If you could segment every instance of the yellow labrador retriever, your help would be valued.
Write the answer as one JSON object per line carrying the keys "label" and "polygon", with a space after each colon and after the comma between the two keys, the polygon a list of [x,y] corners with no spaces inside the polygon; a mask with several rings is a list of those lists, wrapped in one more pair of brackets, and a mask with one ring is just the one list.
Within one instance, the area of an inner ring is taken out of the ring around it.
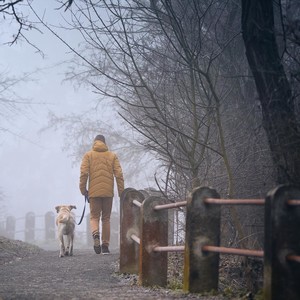
{"label": "yellow labrador retriever", "polygon": [[[68,256],[72,256],[73,254],[73,243],[74,239],[75,221],[75,216],[73,212],[71,212],[72,209],[76,209],[76,206],[72,205],[60,205],[55,207],[56,210],[58,214],[56,218],[56,224],[58,228],[58,236],[60,243],[60,250],[59,257]],[[64,240],[64,236],[66,236],[67,242],[67,247],[65,248]]]}

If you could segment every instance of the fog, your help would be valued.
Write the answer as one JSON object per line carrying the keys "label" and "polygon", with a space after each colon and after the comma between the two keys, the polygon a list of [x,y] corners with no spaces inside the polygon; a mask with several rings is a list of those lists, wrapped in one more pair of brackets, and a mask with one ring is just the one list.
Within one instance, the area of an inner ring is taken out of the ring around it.
{"label": "fog", "polygon": [[[17,218],[24,217],[27,212],[33,212],[37,215],[43,215],[49,211],[54,211],[55,206],[61,204],[73,204],[77,206],[76,214],[79,218],[83,209],[84,199],[79,190],[79,162],[75,163],[69,152],[62,150],[64,138],[62,131],[47,130],[40,132],[48,123],[48,112],[52,111],[60,115],[66,113],[79,114],[84,110],[95,105],[95,94],[85,87],[78,87],[74,88],[71,82],[63,82],[67,65],[62,63],[71,57],[68,48],[44,28],[42,33],[34,31],[26,33],[26,37],[43,52],[44,56],[37,53],[36,49],[24,41],[11,46],[5,44],[16,29],[16,27],[5,22],[2,26],[0,49],[1,61],[1,72],[6,72],[11,76],[18,77],[25,73],[32,73],[33,81],[21,82],[13,88],[15,93],[21,97],[30,99],[33,104],[25,109],[20,104],[20,110],[9,117],[9,122],[0,125],[8,131],[1,132],[0,145],[1,168],[0,177],[0,189],[3,193],[2,214],[1,218],[2,223],[6,217],[12,215]],[[45,20],[53,23],[59,23],[58,17],[64,12],[55,10],[55,1],[37,1],[35,7],[41,14],[45,8]],[[74,34],[68,34],[68,42],[74,45],[80,42],[80,38]],[[106,112],[105,116],[98,112],[98,117],[104,119],[108,117]],[[115,207],[119,204],[116,196],[115,201]],[[138,181],[136,188],[140,188]],[[126,177],[126,170],[123,171]],[[79,226],[87,226],[83,224]]]}

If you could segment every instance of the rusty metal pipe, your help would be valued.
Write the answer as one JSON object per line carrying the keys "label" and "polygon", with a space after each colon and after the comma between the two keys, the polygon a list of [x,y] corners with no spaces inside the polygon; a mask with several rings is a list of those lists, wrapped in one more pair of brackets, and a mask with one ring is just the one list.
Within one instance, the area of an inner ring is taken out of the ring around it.
{"label": "rusty metal pipe", "polygon": [[186,206],[187,205],[187,201],[182,201],[180,202],[171,203],[167,204],[157,205],[154,207],[154,210],[162,210],[166,209],[175,208],[183,206]]}
{"label": "rusty metal pipe", "polygon": [[300,263],[300,256],[294,255],[289,255],[285,258],[289,261],[292,261]]}
{"label": "rusty metal pipe", "polygon": [[142,205],[142,203],[137,200],[134,199],[132,202],[133,204],[139,207],[143,206]]}
{"label": "rusty metal pipe", "polygon": [[134,234],[133,234],[129,237],[138,244],[140,244],[140,238],[138,237]]}
{"label": "rusty metal pipe", "polygon": [[300,204],[300,200],[287,200],[287,204],[293,206],[299,206]]}
{"label": "rusty metal pipe", "polygon": [[205,252],[212,252],[225,254],[229,254],[245,256],[250,256],[263,257],[264,253],[264,251],[258,250],[242,249],[236,248],[232,248],[213,246],[206,245],[202,247],[202,251]]}
{"label": "rusty metal pipe", "polygon": [[184,252],[185,248],[185,246],[155,246],[153,249],[154,252]]}
{"label": "rusty metal pipe", "polygon": [[245,205],[263,205],[265,204],[265,200],[263,199],[220,199],[210,198],[206,198],[204,201],[204,203],[209,204],[226,204]]}

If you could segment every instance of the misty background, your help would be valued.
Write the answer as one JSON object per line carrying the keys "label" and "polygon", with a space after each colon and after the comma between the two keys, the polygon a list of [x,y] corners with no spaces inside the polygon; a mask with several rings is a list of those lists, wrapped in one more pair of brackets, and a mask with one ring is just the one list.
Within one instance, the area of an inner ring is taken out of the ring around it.
{"label": "misty background", "polygon": [[[55,213],[55,206],[61,204],[77,205],[76,216],[81,216],[84,200],[78,188],[80,162],[84,152],[90,149],[95,135],[104,133],[109,149],[118,154],[124,172],[125,186],[137,189],[155,188],[167,202],[187,201],[199,187],[211,187],[224,199],[262,199],[272,194],[278,185],[300,185],[300,50],[300,2],[296,0],[275,1],[243,0],[216,1],[164,0],[157,1],[73,0],[18,0],[5,11],[2,5],[9,2],[0,0],[0,69],[0,133],[1,176],[0,181],[0,233],[5,224],[6,217],[13,215],[17,220],[17,229],[7,226],[3,232],[10,238],[22,239],[20,232],[26,212],[33,212],[42,223],[46,212]],[[222,206],[220,225],[220,246],[262,250],[270,236],[266,235],[266,211],[260,206]],[[232,267],[239,270],[237,284],[244,282],[253,295],[259,290],[262,277],[248,271],[254,269],[250,259],[244,262],[243,258],[232,261]],[[183,245],[185,241],[186,208],[179,208],[169,213],[170,244]],[[90,236],[86,221],[77,230],[76,248]],[[113,232],[119,229],[119,199],[117,194],[114,200]],[[45,242],[50,240],[56,248],[58,242],[45,236]],[[42,235],[41,224],[37,224],[37,235]],[[26,241],[35,242],[33,233]],[[67,2],[72,5],[65,10]]]}
{"label": "misty background", "polygon": [[[33,212],[37,215],[42,215],[49,211],[54,211],[55,206],[61,204],[73,204],[77,206],[76,215],[81,216],[85,198],[79,192],[79,175],[80,161],[65,147],[66,137],[64,129],[49,128],[49,113],[61,116],[73,114],[93,119],[98,119],[110,129],[122,126],[114,106],[97,106],[97,96],[86,86],[80,86],[65,79],[67,62],[73,55],[63,43],[45,28],[37,25],[40,31],[32,30],[24,33],[30,44],[22,39],[13,45],[8,44],[18,29],[15,23],[1,25],[0,43],[1,70],[5,70],[5,75],[16,79],[12,89],[17,98],[22,98],[17,108],[9,108],[1,124],[2,132],[0,140],[0,154],[1,160],[0,187],[3,199],[1,219],[2,223],[7,216],[13,215],[17,218],[24,217],[27,212]],[[38,1],[32,4],[37,13],[45,18],[49,24],[58,26],[66,15],[62,10],[57,10],[59,4],[54,1]],[[145,188],[151,185],[151,172],[143,171],[144,177],[128,178],[126,167],[120,158],[123,169],[125,180],[125,187]],[[57,29],[68,43],[75,46],[81,41],[81,37],[75,33],[64,33]],[[107,135],[107,142],[109,149],[116,152],[120,156],[120,150],[114,148]],[[115,192],[114,210],[118,212],[119,198]],[[32,12],[24,6],[24,11],[29,15],[31,20],[36,20]]]}
{"label": "misty background", "polygon": [[[187,198],[195,187],[212,186],[223,198],[261,198],[278,184],[298,183],[300,166],[299,145],[299,30],[299,1],[269,2],[263,5],[259,2],[211,1],[73,1],[69,10],[59,6],[68,2],[60,0],[43,3],[33,0],[16,2],[17,14],[25,20],[18,39],[19,28],[16,16],[10,15],[11,19],[1,19],[1,80],[3,103],[1,130],[1,156],[3,168],[0,186],[5,207],[1,216],[35,210],[36,214],[53,209],[57,203],[70,203],[78,206],[77,214],[82,211],[83,199],[78,190],[79,164],[83,154],[88,150],[95,135],[101,133],[106,135],[109,148],[118,154],[124,171],[125,186],[134,188],[159,187],[167,199],[174,202]],[[247,243],[261,245],[263,214],[252,207],[242,212],[229,208],[224,217],[226,233],[223,243],[238,246]],[[118,196],[113,209],[118,210]]]}

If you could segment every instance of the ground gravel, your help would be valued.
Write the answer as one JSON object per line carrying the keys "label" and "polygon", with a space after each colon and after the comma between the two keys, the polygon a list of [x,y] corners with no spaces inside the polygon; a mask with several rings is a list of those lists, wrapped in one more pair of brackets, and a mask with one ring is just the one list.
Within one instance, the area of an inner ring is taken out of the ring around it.
{"label": "ground gravel", "polygon": [[19,241],[15,241],[0,237],[0,300],[16,299],[27,300],[51,300],[104,299],[201,299],[218,300],[229,299],[222,296],[206,296],[195,294],[189,294],[185,293],[181,290],[174,290],[159,288],[145,288],[138,285],[135,277],[130,275],[118,273],[118,266],[119,256],[117,252],[110,255],[96,255],[92,249],[82,250],[74,250],[74,256],[58,258],[59,251],[47,251],[33,245]]}

